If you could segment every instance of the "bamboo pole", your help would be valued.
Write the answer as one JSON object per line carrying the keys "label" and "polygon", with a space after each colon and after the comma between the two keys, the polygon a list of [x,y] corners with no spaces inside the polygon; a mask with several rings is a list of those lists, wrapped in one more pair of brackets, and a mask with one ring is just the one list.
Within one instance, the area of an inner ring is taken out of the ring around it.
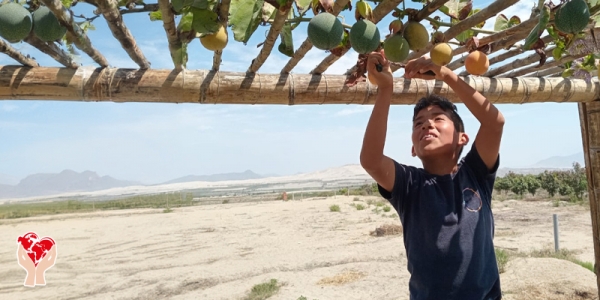
{"label": "bamboo pole", "polygon": [[[506,51],[503,53],[493,57],[489,58],[489,65],[492,66],[496,64],[504,61],[507,59],[512,58],[516,56],[524,53],[523,45],[519,44],[512,50]],[[552,39],[552,37],[548,35],[543,38],[544,43],[549,43]],[[461,59],[458,63],[461,64],[457,67],[453,66],[449,68],[454,70],[461,66],[464,66],[464,60]],[[464,76],[469,75],[467,71],[463,71],[458,75]],[[493,53],[502,49],[496,48],[491,52]],[[455,62],[451,63],[454,64]]]}
{"label": "bamboo pole", "polygon": [[[175,70],[98,68],[83,67],[76,69],[44,67],[2,66],[0,70],[0,99],[9,100],[103,101],[122,102],[200,103],[227,104],[268,104],[291,105],[303,104],[307,105],[326,104],[374,104],[377,92],[377,88],[363,81],[352,87],[345,85],[345,75],[315,75],[267,74],[236,72],[217,72],[206,70]],[[580,79],[560,78],[492,78],[468,76],[464,78],[465,82],[487,97],[493,103],[584,102],[590,102],[600,98],[600,85],[597,79],[589,83]],[[446,84],[440,81],[430,80],[396,78],[391,103],[397,105],[408,105],[416,103],[420,98],[433,93],[441,95],[456,103],[462,102]]]}
{"label": "bamboo pole", "polygon": [[[485,8],[465,19],[455,24],[446,31],[444,33],[446,40],[450,40],[466,30],[479,24],[495,15],[518,2],[518,0],[496,0]],[[411,52],[405,61],[420,57],[429,52],[433,46],[431,42],[427,47],[419,51],[415,51]],[[391,68],[394,73],[401,67],[395,65]],[[345,74],[351,74],[355,70],[350,70]],[[354,65],[353,69],[357,67]]]}
{"label": "bamboo pole", "polygon": [[78,64],[75,63],[70,55],[61,49],[54,43],[48,43],[43,41],[36,36],[33,31],[23,40],[27,43],[33,46],[42,52],[48,55],[54,59],[58,62],[66,67],[74,69],[78,68]]}
{"label": "bamboo pole", "polygon": [[[500,50],[509,45],[525,38],[526,38],[538,22],[539,17],[535,17],[515,26],[491,35],[479,38],[479,44],[482,45],[490,44],[491,49],[491,53]],[[464,63],[462,59],[459,59],[447,65],[450,69],[454,70],[462,66]],[[453,56],[468,52],[466,45],[453,50]]]}
{"label": "bamboo pole", "polygon": [[417,13],[416,18],[415,20],[420,22],[420,21],[424,19],[444,5],[445,3],[449,1],[450,0],[433,0]]}
{"label": "bamboo pole", "polygon": [[[538,62],[538,64],[541,57],[538,53],[534,53],[526,57],[512,61],[511,63],[505,64],[500,67],[490,70],[481,76],[490,77],[494,77],[519,68]],[[552,57],[552,52],[555,47],[550,48],[545,50],[546,57]],[[506,77],[512,77],[510,76],[503,76]]]}
{"label": "bamboo pole", "polygon": [[92,46],[91,42],[83,30],[74,22],[72,13],[69,12],[62,4],[60,0],[41,0],[53,13],[57,18],[61,25],[67,28],[67,35],[79,49],[88,55],[97,63],[102,67],[107,67],[108,63],[104,56]]}
{"label": "bamboo pole", "polygon": [[0,39],[0,52],[2,52],[6,54],[18,62],[28,67],[38,67],[39,65],[35,60],[21,53],[10,45],[9,43],[2,39]]}
{"label": "bamboo pole", "polygon": [[[228,23],[229,10],[230,4],[230,0],[221,0],[219,3],[219,17],[221,25],[227,27]],[[213,57],[213,64],[212,69],[213,71],[217,71],[220,69],[220,65],[222,61],[221,59],[223,51],[224,50],[218,50],[214,52]]]}
{"label": "bamboo pole", "polygon": [[[387,16],[389,12],[399,5],[403,0],[383,0],[374,8],[372,12],[373,16],[373,23],[377,24],[380,20]],[[332,53],[322,60],[310,73],[316,75],[324,73],[326,70],[342,56],[346,54],[350,50],[347,47],[343,49],[341,56],[338,56]]]}
{"label": "bamboo pole", "polygon": [[252,60],[251,64],[246,72],[253,73],[257,72],[264,63],[269,56],[276,41],[286,20],[287,20],[293,1],[287,0],[283,6],[282,4],[279,8],[275,10],[275,17],[273,22],[270,27],[268,34],[261,48],[261,50],[255,59]]}
{"label": "bamboo pole", "polygon": [[564,72],[564,67],[562,66],[557,66],[546,69],[534,72],[523,75],[526,77],[541,77],[548,76],[556,74],[562,74],[563,70]]}
{"label": "bamboo pole", "polygon": [[562,65],[566,63],[588,55],[588,53],[583,53],[576,55],[568,55],[561,57],[558,61],[551,60],[540,67],[538,64],[510,72],[506,74],[502,77],[515,77],[522,76],[529,73],[533,72],[536,70],[542,70],[557,66]]}
{"label": "bamboo pole", "polygon": [[[296,66],[298,62],[302,60],[307,52],[312,49],[313,45],[311,41],[307,37],[298,49],[297,49],[292,57],[280,72],[284,74],[288,74]],[[332,14],[336,16],[341,12],[344,7],[348,4],[349,0],[336,0],[333,6],[333,10]]]}
{"label": "bamboo pole", "polygon": [[592,223],[592,232],[595,256],[594,271],[596,275],[598,294],[600,297],[600,205],[600,145],[600,102],[591,102],[578,104],[584,152],[585,167],[588,185],[588,194],[590,207],[590,211]]}
{"label": "bamboo pole", "polygon": [[165,31],[168,41],[168,45],[171,57],[174,62],[174,69],[177,71],[181,71],[183,68],[183,64],[181,60],[176,58],[176,57],[183,46],[177,35],[177,31],[174,19],[174,14],[171,8],[172,8],[169,0],[158,0],[159,8],[161,12],[163,23],[163,27]]}
{"label": "bamboo pole", "polygon": [[113,35],[120,43],[122,47],[127,53],[133,61],[139,65],[141,69],[146,69],[150,67],[150,64],[147,60],[142,52],[138,47],[134,37],[126,26],[118,9],[118,4],[116,0],[95,0],[98,8],[104,17]]}

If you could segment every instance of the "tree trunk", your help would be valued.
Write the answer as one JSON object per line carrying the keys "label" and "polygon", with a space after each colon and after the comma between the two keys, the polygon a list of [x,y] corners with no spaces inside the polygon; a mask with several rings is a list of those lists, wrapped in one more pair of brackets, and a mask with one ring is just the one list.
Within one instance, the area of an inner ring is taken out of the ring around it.
{"label": "tree trunk", "polygon": [[584,152],[586,176],[588,183],[588,193],[590,208],[594,249],[595,255],[594,272],[596,275],[598,291],[600,296],[600,214],[599,199],[600,193],[600,103],[596,102],[590,103],[579,103],[579,109],[580,121]]}

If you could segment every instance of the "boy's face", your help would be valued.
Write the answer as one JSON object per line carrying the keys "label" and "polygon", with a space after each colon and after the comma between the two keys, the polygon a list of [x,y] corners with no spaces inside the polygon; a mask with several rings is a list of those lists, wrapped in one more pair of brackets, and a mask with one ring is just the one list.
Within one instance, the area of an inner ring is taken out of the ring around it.
{"label": "boy's face", "polygon": [[412,148],[412,155],[417,156],[422,159],[438,156],[445,156],[457,151],[459,147],[465,145],[468,141],[468,136],[464,133],[460,133],[455,130],[455,126],[449,114],[436,105],[432,105],[419,111],[413,123],[412,138],[413,145]]}

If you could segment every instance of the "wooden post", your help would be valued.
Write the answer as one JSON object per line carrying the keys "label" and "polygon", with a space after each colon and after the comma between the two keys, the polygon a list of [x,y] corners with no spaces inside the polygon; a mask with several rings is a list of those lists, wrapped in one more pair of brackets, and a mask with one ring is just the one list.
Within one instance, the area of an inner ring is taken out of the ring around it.
{"label": "wooden post", "polygon": [[599,206],[600,184],[600,102],[595,101],[588,103],[578,103],[585,162],[585,167],[588,184],[588,190],[591,215],[593,240],[595,256],[594,271],[597,280],[598,294],[600,296],[600,275],[599,271],[600,261],[600,210]]}

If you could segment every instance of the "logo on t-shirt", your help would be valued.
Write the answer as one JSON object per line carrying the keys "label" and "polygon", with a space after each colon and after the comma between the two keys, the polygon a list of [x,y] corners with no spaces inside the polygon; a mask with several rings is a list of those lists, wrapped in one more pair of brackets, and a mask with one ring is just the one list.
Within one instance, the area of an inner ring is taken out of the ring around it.
{"label": "logo on t-shirt", "polygon": [[482,202],[481,198],[479,194],[476,190],[469,188],[465,188],[462,193],[463,197],[463,205],[467,210],[472,212],[476,212],[480,210],[482,206]]}

